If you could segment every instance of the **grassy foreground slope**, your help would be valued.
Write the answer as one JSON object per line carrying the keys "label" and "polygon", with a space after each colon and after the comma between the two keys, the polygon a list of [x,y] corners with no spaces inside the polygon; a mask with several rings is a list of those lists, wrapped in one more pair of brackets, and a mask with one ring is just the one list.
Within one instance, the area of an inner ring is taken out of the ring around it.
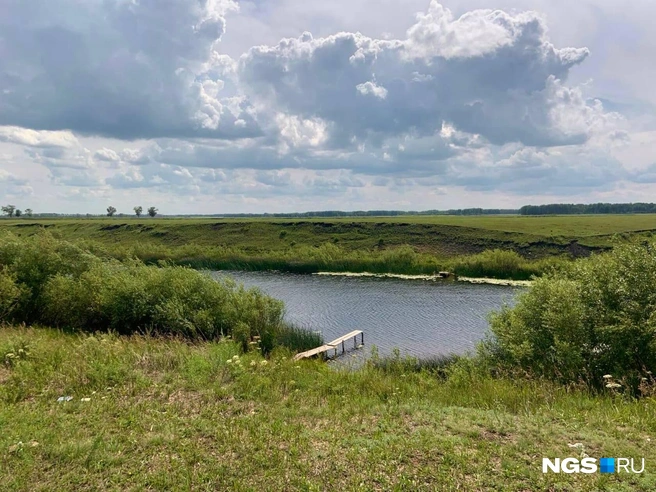
{"label": "grassy foreground slope", "polygon": [[[3,490],[522,490],[591,490],[644,491],[656,489],[656,401],[652,398],[631,401],[611,392],[593,397],[589,392],[538,381],[493,379],[462,367],[445,381],[430,373],[368,367],[355,371],[340,371],[315,361],[292,362],[286,353],[275,353],[266,363],[255,351],[243,356],[236,345],[228,341],[191,344],[169,339],[65,334],[56,330],[4,327],[0,332],[0,478]],[[580,442],[589,456],[622,456],[647,459],[644,474],[541,474],[542,457],[577,457],[582,450],[568,446]],[[69,402],[57,402],[60,396],[72,396]]]}

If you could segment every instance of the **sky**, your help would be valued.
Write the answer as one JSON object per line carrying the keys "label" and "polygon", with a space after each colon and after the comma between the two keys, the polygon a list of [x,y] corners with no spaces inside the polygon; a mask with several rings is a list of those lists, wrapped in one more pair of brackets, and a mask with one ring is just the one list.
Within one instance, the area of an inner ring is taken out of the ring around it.
{"label": "sky", "polygon": [[164,214],[270,213],[322,210],[513,208],[527,204],[656,201],[656,60],[655,1],[649,0],[333,0],[0,0],[0,200],[34,212],[101,213],[110,205],[130,214],[134,206],[155,206]]}

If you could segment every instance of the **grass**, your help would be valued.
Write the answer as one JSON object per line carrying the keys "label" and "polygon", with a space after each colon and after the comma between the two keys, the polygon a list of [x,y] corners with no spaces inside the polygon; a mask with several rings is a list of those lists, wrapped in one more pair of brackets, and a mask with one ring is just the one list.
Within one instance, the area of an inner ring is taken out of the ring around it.
{"label": "grass", "polygon": [[[274,353],[267,362],[254,352],[242,356],[232,342],[187,343],[174,339],[110,335],[72,335],[45,328],[33,329],[6,326],[0,330],[0,478],[3,490],[570,490],[647,491],[656,488],[653,442],[656,437],[656,400],[628,400],[612,393],[597,395],[540,381],[491,379],[462,367],[445,379],[427,371],[380,369],[370,365],[357,370],[337,370],[316,361],[292,362],[286,352]],[[646,457],[646,472],[641,475],[541,474],[541,458],[575,456],[579,451],[567,445],[580,442],[590,456]],[[72,396],[71,401],[58,403],[60,396]]]}
{"label": "grass", "polygon": [[[135,256],[147,262],[166,260],[199,268],[267,270],[278,270],[307,273],[323,270],[384,273],[427,274],[446,269],[468,276],[486,276],[522,280],[547,271],[554,263],[608,249],[623,237],[651,235],[656,228],[656,215],[617,215],[587,216],[513,216],[465,217],[437,216],[377,217],[328,219],[151,219],[147,218],[65,219],[6,219],[0,221],[0,228],[21,236],[29,236],[45,229],[57,237],[84,244],[89,248],[117,257]],[[485,255],[494,250],[513,252],[521,257],[511,265]],[[411,261],[402,258],[409,248],[417,256]]]}

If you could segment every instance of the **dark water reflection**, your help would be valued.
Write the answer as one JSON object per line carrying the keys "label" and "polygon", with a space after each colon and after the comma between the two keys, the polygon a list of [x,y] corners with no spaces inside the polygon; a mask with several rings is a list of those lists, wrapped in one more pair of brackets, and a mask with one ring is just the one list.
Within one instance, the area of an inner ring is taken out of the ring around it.
{"label": "dark water reflection", "polygon": [[285,302],[287,319],[309,329],[322,332],[325,340],[329,341],[357,328],[365,332],[365,343],[369,348],[376,344],[381,354],[387,354],[398,347],[402,354],[421,356],[452,353],[463,353],[472,350],[488,329],[487,317],[490,312],[499,309],[504,303],[511,304],[520,288],[489,285],[474,285],[458,282],[441,282],[353,277],[341,277],[285,274],[268,272],[212,272],[216,276],[228,275],[248,287],[258,286],[266,293]]}

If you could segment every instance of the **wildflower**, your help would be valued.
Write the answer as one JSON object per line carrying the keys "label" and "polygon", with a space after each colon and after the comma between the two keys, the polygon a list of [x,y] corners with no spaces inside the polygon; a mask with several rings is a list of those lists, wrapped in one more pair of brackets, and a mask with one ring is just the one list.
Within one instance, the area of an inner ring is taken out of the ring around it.
{"label": "wildflower", "polygon": [[265,360],[263,360],[259,363],[263,366],[267,365],[269,363]]}
{"label": "wildflower", "polygon": [[239,357],[240,356],[236,355],[232,357],[232,360],[236,360],[235,361],[239,359]]}
{"label": "wildflower", "polygon": [[603,376],[603,379],[612,379],[612,375],[608,374],[607,374]]}
{"label": "wildflower", "polygon": [[614,383],[610,383],[606,384],[606,388],[612,388],[612,389],[616,388],[620,388],[621,386],[620,384],[616,383],[612,382]]}
{"label": "wildflower", "polygon": [[91,398],[87,398],[89,397],[85,398],[81,398],[82,403],[83,402],[87,402],[91,401]]}
{"label": "wildflower", "polygon": [[228,361],[225,363],[230,364],[233,362],[232,359],[228,359],[230,360],[226,360]]}
{"label": "wildflower", "polygon": [[24,445],[22,441],[19,441],[19,442],[13,445],[9,446],[9,452],[11,453],[15,453],[21,450],[22,450]]}
{"label": "wildflower", "polygon": [[255,362],[254,360],[250,362],[250,366],[256,366],[257,362],[256,364],[256,360]]}

